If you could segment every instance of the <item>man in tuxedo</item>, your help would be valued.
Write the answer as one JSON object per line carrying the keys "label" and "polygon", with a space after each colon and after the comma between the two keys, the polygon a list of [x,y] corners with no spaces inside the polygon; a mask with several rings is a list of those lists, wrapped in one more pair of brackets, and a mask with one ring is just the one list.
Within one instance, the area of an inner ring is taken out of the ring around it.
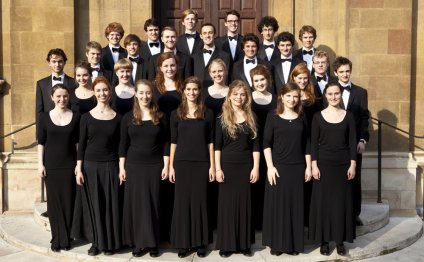
{"label": "man in tuxedo", "polygon": [[228,54],[220,50],[216,47],[214,42],[216,31],[216,29],[214,25],[210,23],[204,23],[201,28],[201,32],[200,36],[204,43],[203,50],[198,52],[193,55],[193,68],[194,76],[198,77],[202,83],[203,87],[206,88],[212,85],[213,81],[209,74],[208,68],[213,60],[219,58],[223,60],[226,64],[230,63],[231,59]]}
{"label": "man in tuxedo", "polygon": [[87,61],[90,65],[92,70],[92,74],[91,77],[92,82],[99,76],[104,76],[111,84],[112,80],[113,73],[110,71],[105,70],[100,62],[101,60],[101,55],[102,49],[101,44],[95,41],[91,41],[87,43],[86,48],[86,53]]}
{"label": "man in tuxedo", "polygon": [[[272,66],[269,62],[262,60],[257,57],[257,52],[259,44],[259,38],[252,33],[249,33],[244,36],[242,44],[242,48],[245,55],[242,60],[238,61],[234,64],[232,73],[232,77],[231,81],[238,80],[242,80],[252,88],[252,80],[250,76],[250,70],[257,66],[259,64],[264,64],[270,71],[272,77],[273,71]],[[268,92],[274,92],[274,87],[270,86]]]}
{"label": "man in tuxedo", "polygon": [[312,71],[313,67],[313,63],[312,58],[316,52],[316,48],[314,48],[314,44],[317,36],[316,29],[312,26],[308,25],[304,25],[299,31],[299,39],[302,43],[302,47],[293,52],[293,56],[306,62],[309,70]]}
{"label": "man in tuxedo", "polygon": [[257,26],[258,31],[259,31],[263,38],[263,42],[259,46],[258,53],[258,57],[263,60],[270,61],[274,59],[279,58],[280,52],[275,41],[274,37],[279,28],[278,22],[274,17],[270,16],[266,16],[262,18]]}
{"label": "man in tuxedo", "polygon": [[362,199],[361,188],[361,176],[362,154],[365,150],[366,144],[369,140],[369,120],[370,116],[368,108],[368,99],[367,90],[352,83],[350,79],[352,68],[352,63],[348,58],[342,57],[337,57],[333,64],[335,77],[336,76],[339,82],[344,88],[342,95],[341,107],[352,113],[355,120],[357,143],[356,174],[353,180],[353,199],[354,201],[353,206],[355,221],[357,226],[363,225],[359,217],[361,210],[361,203]]}
{"label": "man in tuxedo", "polygon": [[180,35],[177,39],[176,48],[179,52],[184,54],[190,56],[202,50],[203,46],[202,40],[201,40],[200,35],[196,30],[196,26],[198,22],[198,12],[192,9],[188,9],[182,12],[182,24],[185,30],[184,34]]}
{"label": "man in tuxedo", "polygon": [[[177,32],[175,28],[166,26],[168,27],[164,27],[161,33],[161,40],[164,45],[163,53],[168,52],[173,52],[176,56],[178,61],[176,62],[178,63],[177,67],[179,76],[183,79],[193,75],[193,62],[191,57],[177,50],[176,46]],[[160,54],[156,54],[150,58],[147,73],[147,78],[151,81],[155,80],[156,74],[157,60]]]}
{"label": "man in tuxedo", "polygon": [[125,37],[124,42],[124,46],[128,54],[128,58],[131,62],[133,67],[131,75],[131,80],[130,82],[134,85],[138,80],[147,78],[147,70],[148,66],[146,62],[140,56],[140,51],[141,41],[139,37],[134,34],[130,34]]}
{"label": "man in tuxedo", "polygon": [[150,58],[154,55],[161,53],[163,50],[163,45],[160,41],[159,36],[160,29],[158,20],[154,18],[150,18],[145,21],[144,28],[145,33],[146,31],[147,37],[147,42],[142,42],[141,44],[140,51],[140,55],[142,59],[146,62],[149,62]]}
{"label": "man in tuxedo", "polygon": [[106,27],[105,32],[105,36],[108,40],[108,45],[102,49],[101,58],[101,63],[104,69],[113,72],[114,70],[114,65],[118,60],[127,56],[125,49],[120,46],[120,42],[124,34],[124,30],[121,24],[116,22],[112,22]]}
{"label": "man in tuxedo", "polygon": [[223,51],[230,55],[231,61],[230,67],[236,62],[243,58],[243,54],[241,45],[243,38],[238,32],[240,20],[240,14],[235,10],[231,10],[226,12],[226,16],[224,25],[227,27],[227,34],[223,36],[216,39],[215,43],[218,48]]}
{"label": "man in tuxedo", "polygon": [[277,36],[276,41],[277,46],[279,50],[280,55],[276,58],[271,61],[274,71],[274,78],[275,94],[278,94],[282,86],[288,82],[291,73],[293,69],[296,65],[300,63],[304,63],[304,61],[298,58],[294,57],[292,53],[295,39],[293,34],[286,32],[282,32]]}
{"label": "man in tuxedo", "polygon": [[317,50],[313,57],[313,71],[311,74],[311,80],[314,87],[314,92],[319,108],[323,108],[327,105],[323,95],[323,91],[326,85],[332,77],[328,74],[328,70],[330,65],[329,57],[327,52],[321,50]]}

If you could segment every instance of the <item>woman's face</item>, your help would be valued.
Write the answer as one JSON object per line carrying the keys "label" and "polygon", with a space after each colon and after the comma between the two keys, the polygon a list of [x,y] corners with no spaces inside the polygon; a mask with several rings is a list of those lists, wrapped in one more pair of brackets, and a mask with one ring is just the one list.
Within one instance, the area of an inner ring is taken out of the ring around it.
{"label": "woman's face", "polygon": [[140,106],[147,107],[149,106],[152,99],[152,90],[150,87],[150,86],[143,84],[139,84],[137,87],[137,91],[135,95],[135,96],[137,99]]}
{"label": "woman's face", "polygon": [[253,78],[253,86],[255,91],[261,92],[265,92],[267,89],[268,85],[268,81],[264,75],[254,75]]}
{"label": "woman's face", "polygon": [[76,81],[79,86],[86,87],[90,84],[91,84],[91,77],[87,69],[81,67],[77,67],[75,71]]}
{"label": "woman's face", "polygon": [[109,102],[111,94],[109,87],[104,83],[102,82],[100,82],[93,87],[95,96],[98,102],[106,103]]}
{"label": "woman's face", "polygon": [[333,85],[326,88],[325,96],[327,100],[329,105],[334,106],[338,106],[341,100],[342,93],[341,92],[340,87],[336,85]]}
{"label": "woman's face", "polygon": [[247,100],[247,95],[244,88],[240,87],[241,88],[234,88],[231,93],[229,97],[230,100],[232,105],[239,108],[243,107]]}
{"label": "woman's face", "polygon": [[55,90],[55,91],[51,97],[53,102],[54,102],[55,106],[61,109],[63,109],[67,107],[69,100],[69,94],[67,90],[65,89],[59,88]]}
{"label": "woman's face", "polygon": [[188,83],[185,87],[184,91],[183,91],[186,98],[188,102],[194,102],[194,104],[199,96],[200,92],[199,86],[195,83]]}
{"label": "woman's face", "polygon": [[304,73],[300,74],[296,75],[298,76],[294,76],[294,82],[299,86],[301,90],[304,90],[306,87],[308,83],[309,77],[308,79],[308,75],[307,73]]}
{"label": "woman's face", "polygon": [[116,74],[117,74],[119,83],[126,84],[128,84],[130,81],[132,72],[131,71],[133,70],[129,69],[122,68],[118,70],[117,69]]}
{"label": "woman's face", "polygon": [[284,107],[292,110],[296,107],[299,102],[299,92],[295,90],[288,92],[283,95],[282,96],[282,100]]}
{"label": "woman's face", "polygon": [[211,77],[211,79],[215,82],[213,83],[222,84],[224,83],[225,71],[224,67],[221,65],[217,63],[212,63],[211,66],[209,73]]}
{"label": "woman's face", "polygon": [[161,72],[163,73],[165,78],[169,78],[172,79],[175,77],[177,70],[177,66],[176,62],[174,58],[169,58],[165,60],[164,60],[161,66],[160,67]]}

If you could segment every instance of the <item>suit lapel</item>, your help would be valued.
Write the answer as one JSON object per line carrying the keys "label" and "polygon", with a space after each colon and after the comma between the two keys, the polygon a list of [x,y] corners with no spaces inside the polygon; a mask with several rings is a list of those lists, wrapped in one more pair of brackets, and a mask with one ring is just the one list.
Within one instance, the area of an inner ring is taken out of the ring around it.
{"label": "suit lapel", "polygon": [[283,83],[284,85],[285,81],[284,75],[283,73],[282,66],[281,62],[279,63],[277,63],[275,69],[277,72],[277,74],[282,84]]}

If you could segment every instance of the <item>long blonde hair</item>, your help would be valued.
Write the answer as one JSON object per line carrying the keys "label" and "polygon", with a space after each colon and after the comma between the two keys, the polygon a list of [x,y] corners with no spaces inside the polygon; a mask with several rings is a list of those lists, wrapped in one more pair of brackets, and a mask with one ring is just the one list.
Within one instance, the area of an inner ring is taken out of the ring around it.
{"label": "long blonde hair", "polygon": [[256,121],[253,113],[251,109],[251,105],[252,97],[250,91],[250,89],[246,83],[240,80],[235,80],[230,84],[229,89],[228,95],[227,95],[223,104],[221,117],[220,118],[221,124],[223,128],[233,140],[237,138],[236,132],[237,134],[238,125],[236,122],[236,117],[230,98],[233,92],[241,88],[245,91],[246,95],[246,101],[242,107],[242,109],[245,115],[247,125],[250,130],[252,140],[257,137],[257,132]]}

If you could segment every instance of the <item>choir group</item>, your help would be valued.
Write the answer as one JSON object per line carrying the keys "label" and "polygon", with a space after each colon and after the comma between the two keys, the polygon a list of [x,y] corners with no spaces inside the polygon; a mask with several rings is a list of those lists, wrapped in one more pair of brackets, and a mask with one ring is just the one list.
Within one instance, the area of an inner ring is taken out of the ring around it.
{"label": "choir group", "polygon": [[290,254],[295,255],[304,252],[304,237],[320,244],[321,255],[330,255],[329,242],[335,241],[338,255],[347,254],[344,243],[355,240],[355,226],[360,225],[361,192],[360,177],[362,154],[369,139],[367,91],[351,82],[352,63],[346,57],[336,57],[331,74],[328,53],[313,47],[317,31],[311,26],[304,25],[299,31],[300,49],[294,50],[295,36],[287,31],[277,34],[278,22],[274,17],[264,16],[257,26],[262,42],[254,33],[239,34],[240,14],[235,10],[227,12],[225,23],[227,34],[217,38],[214,24],[204,23],[196,33],[198,18],[195,10],[188,9],[183,12],[181,21],[186,33],[179,35],[173,27],[161,27],[155,18],[147,19],[144,27],[148,41],[141,41],[136,34],[128,34],[119,46],[125,30],[119,23],[110,23],[104,31],[109,45],[102,48],[98,42],[90,41],[86,46],[86,59],[76,64],[74,79],[63,72],[68,57],[60,48],[49,50],[47,58],[52,74],[36,83],[36,115],[39,165],[38,172],[45,179],[48,199],[47,206],[51,229],[51,249],[56,252],[70,249],[72,239],[85,239],[92,244],[87,254],[94,256],[100,253],[111,255],[122,247],[132,247],[135,258],[148,253],[154,258],[160,255],[158,247],[161,241],[168,241],[182,259],[192,251],[204,258],[216,230],[216,247],[221,257],[230,257],[234,252],[250,256],[255,230],[262,230],[262,244],[269,247],[272,255]]}

